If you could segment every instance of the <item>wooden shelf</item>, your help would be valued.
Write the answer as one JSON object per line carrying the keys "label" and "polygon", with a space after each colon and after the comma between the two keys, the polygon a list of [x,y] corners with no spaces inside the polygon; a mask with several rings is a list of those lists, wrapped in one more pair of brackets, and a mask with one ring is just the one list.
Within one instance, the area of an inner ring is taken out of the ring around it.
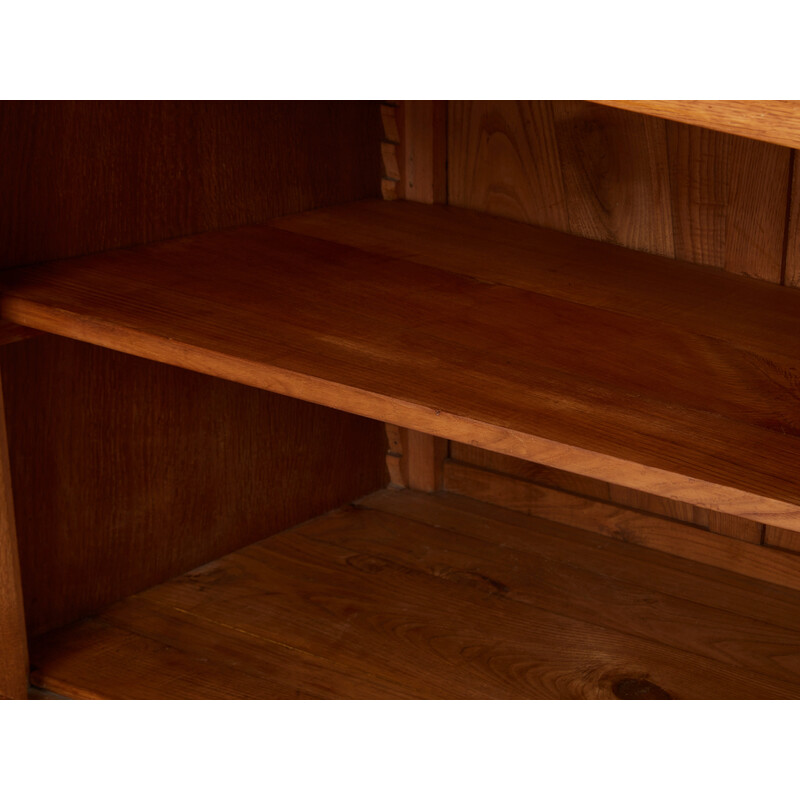
{"label": "wooden shelf", "polygon": [[800,148],[800,101],[790,100],[757,101],[749,100],[718,100],[714,101],[692,100],[621,100],[617,101],[592,101],[597,103],[675,121],[793,148]]}
{"label": "wooden shelf", "polygon": [[284,218],[266,226],[242,228],[3,272],[2,316],[9,321],[367,416],[618,484],[790,529],[800,530],[800,376],[796,363],[800,345],[800,291],[451,208],[367,201]]}
{"label": "wooden shelf", "polygon": [[543,698],[704,699],[795,698],[800,694],[798,593],[595,534],[532,518],[455,495],[386,490],[244,549],[111,606],[98,616],[33,641],[31,651],[33,685],[75,698]]}

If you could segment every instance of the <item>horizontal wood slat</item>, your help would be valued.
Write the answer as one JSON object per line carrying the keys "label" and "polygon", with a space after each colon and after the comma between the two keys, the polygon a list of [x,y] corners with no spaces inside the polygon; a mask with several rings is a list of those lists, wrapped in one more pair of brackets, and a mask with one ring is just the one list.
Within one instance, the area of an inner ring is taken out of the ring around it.
{"label": "horizontal wood slat", "polygon": [[794,100],[598,100],[592,102],[667,119],[795,148],[800,147],[800,101]]}
{"label": "horizontal wood slat", "polygon": [[800,411],[796,355],[800,348],[800,294],[794,290],[465,211],[414,204],[368,201],[281,219],[268,226],[237,229],[5,273],[2,315],[11,321],[311,401],[654,494],[786,528],[800,530]]}
{"label": "horizontal wood slat", "polygon": [[576,527],[742,574],[760,580],[800,591],[800,559],[795,555],[772,552],[756,543],[740,540],[667,518],[641,512],[610,503],[605,503],[456,462],[447,462],[444,471],[444,488],[448,491],[562,524]]}
{"label": "horizontal wood slat", "polygon": [[796,616],[797,593],[698,565],[660,553],[450,495],[389,490],[370,495],[357,504],[298,526],[114,605],[100,615],[32,643],[33,684],[74,697],[167,698],[673,698],[795,698],[800,684],[800,631]]}

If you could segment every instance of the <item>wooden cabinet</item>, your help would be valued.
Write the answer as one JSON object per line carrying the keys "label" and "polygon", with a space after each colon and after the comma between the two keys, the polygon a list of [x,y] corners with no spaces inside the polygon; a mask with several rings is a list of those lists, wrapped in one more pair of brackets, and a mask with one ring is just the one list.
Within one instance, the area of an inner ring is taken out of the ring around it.
{"label": "wooden cabinet", "polygon": [[2,693],[14,697],[26,692],[28,645],[35,685],[76,697],[793,697],[800,686],[800,556],[800,422],[797,357],[800,334],[793,147],[800,142],[800,111],[795,104],[472,102],[446,103],[3,104],[0,131],[22,158],[0,175],[8,197],[0,306],[8,342],[2,355],[10,461],[2,466]]}

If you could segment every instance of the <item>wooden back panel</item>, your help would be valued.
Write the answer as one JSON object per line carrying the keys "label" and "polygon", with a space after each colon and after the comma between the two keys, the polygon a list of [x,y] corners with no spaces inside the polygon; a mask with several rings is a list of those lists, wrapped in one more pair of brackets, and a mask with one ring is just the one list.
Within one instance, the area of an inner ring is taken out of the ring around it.
{"label": "wooden back panel", "polygon": [[448,137],[448,193],[449,203],[636,249],[714,266],[776,282],[781,282],[793,152],[788,148],[579,101],[454,101],[449,104]]}
{"label": "wooden back panel", "polygon": [[262,221],[276,216],[380,194],[380,119],[378,103],[356,102],[0,102],[0,194],[4,199],[0,222],[0,268],[83,254]]}
{"label": "wooden back panel", "polygon": [[[791,148],[580,101],[449,101],[445,126],[447,141],[447,203],[644,251],[674,257],[792,286],[800,286],[800,193],[792,191],[799,165]],[[616,486],[560,473],[557,477],[568,491],[659,515],[753,545],[764,544],[800,552],[800,540],[785,531]],[[451,442],[448,451],[455,461],[519,477],[552,489],[553,472]],[[726,548],[719,547],[721,565],[725,566]],[[695,551],[708,547],[701,535]]]}
{"label": "wooden back panel", "polygon": [[[0,349],[6,403],[23,588],[28,629],[36,634],[70,622],[132,592],[158,582],[385,485],[385,432],[380,424],[59,338],[43,336]],[[0,267],[5,268],[260,221],[276,216],[380,194],[380,116],[378,103],[324,102],[2,102],[0,108]]]}

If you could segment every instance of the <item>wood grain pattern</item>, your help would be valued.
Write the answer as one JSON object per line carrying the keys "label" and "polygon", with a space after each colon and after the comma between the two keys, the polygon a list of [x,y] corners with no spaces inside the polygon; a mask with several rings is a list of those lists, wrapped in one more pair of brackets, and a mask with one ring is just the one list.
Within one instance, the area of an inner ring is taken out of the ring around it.
{"label": "wood grain pattern", "polygon": [[722,536],[666,518],[647,514],[551,489],[504,475],[493,473],[455,462],[446,462],[444,472],[444,487],[446,491],[488,502],[527,514],[658,550],[698,562],[736,572],[752,578],[800,591],[800,561],[793,555],[777,553],[739,539]]}
{"label": "wood grain pattern", "polygon": [[[798,592],[769,583],[757,581],[734,572],[583,530],[528,516],[506,508],[448,492],[440,493],[433,498],[415,493],[384,492],[362,499],[361,505],[465,535],[498,537],[504,543],[542,557],[552,553],[550,549],[544,549],[544,538],[530,536],[532,528],[541,533],[549,532],[564,544],[569,543],[569,554],[560,559],[613,579],[635,584],[643,583],[651,591],[695,601],[710,607],[723,608],[751,619],[778,624],[792,630],[800,630],[800,620],[796,614]],[[753,602],[753,591],[758,592],[759,602]]]}
{"label": "wood grain pattern", "polygon": [[569,216],[569,231],[574,234],[630,247],[636,250],[668,256],[674,255],[665,126],[663,121],[610,109],[601,109],[581,102],[566,101],[554,104],[554,127]]}
{"label": "wood grain pattern", "polygon": [[407,460],[408,488],[432,493],[442,488],[442,476],[443,462],[447,455],[447,441],[443,439],[408,429],[406,439],[406,450],[404,455]]}
{"label": "wood grain pattern", "polygon": [[597,100],[592,102],[693,125],[794,148],[800,147],[800,101],[786,100]]}
{"label": "wood grain pattern", "polygon": [[[798,479],[791,468],[800,454],[795,372],[800,296],[781,287],[684,265],[678,271],[672,261],[500,221],[506,248],[475,267],[475,215],[446,208],[377,201],[284,219],[275,226],[241,229],[7,273],[2,311],[9,320],[444,437],[455,439],[654,494],[786,528],[800,527]],[[377,215],[395,222],[367,236],[366,250],[319,239],[320,224],[334,240],[350,215],[366,219],[378,205]],[[422,211],[423,222],[403,245],[431,267],[375,254],[370,236],[395,235]],[[576,263],[575,275],[593,271],[595,284],[572,285],[565,277]],[[690,292],[676,282],[676,272],[696,277]],[[546,286],[535,292],[507,283]],[[473,281],[472,271],[494,282]],[[592,309],[584,300],[600,294]]]}
{"label": "wood grain pattern", "polygon": [[790,151],[785,148],[675,123],[668,123],[669,164],[676,257],[697,263],[707,264],[776,283],[780,283],[789,171]]}
{"label": "wood grain pattern", "polygon": [[11,468],[10,469],[2,385],[0,383],[0,699],[23,699],[27,697],[28,685],[28,656],[24,609],[18,550]]}
{"label": "wood grain pattern", "polygon": [[787,286],[800,287],[800,161],[793,150],[792,167],[792,178],[791,193],[789,201],[784,282]]}
{"label": "wood grain pattern", "polygon": [[765,526],[764,537],[764,544],[769,547],[775,547],[784,550],[800,553],[800,533],[794,531],[781,529],[773,526]]}
{"label": "wood grain pattern", "polygon": [[385,485],[385,438],[380,424],[69,340],[43,336],[6,347],[0,357],[8,385],[6,390],[13,481],[15,485],[22,571],[29,631],[33,634],[66,624],[105,605]]}
{"label": "wood grain pattern", "polygon": [[[800,681],[800,636],[796,614],[797,593],[768,587],[761,603],[762,585],[712,570],[686,575],[673,557],[447,496],[391,491],[369,496],[363,504],[318,519],[201,568],[113,606],[97,618],[40,639],[31,647],[35,684],[79,697],[594,698],[628,697],[624,683],[650,684],[659,696],[678,698],[796,698]],[[740,611],[749,604],[757,606],[754,617]],[[620,574],[608,573],[606,563],[616,564]]]}
{"label": "wood grain pattern", "polygon": [[462,101],[450,103],[449,156],[450,200],[452,204],[636,249],[718,267],[776,282],[780,282],[791,151],[786,148],[588,103],[574,101],[514,103],[505,101]]}
{"label": "wood grain pattern", "polygon": [[490,214],[566,232],[570,232],[567,200],[561,171],[551,102],[531,102],[499,103],[495,101],[451,101],[448,105],[448,201],[451,205],[483,211]]}
{"label": "wood grain pattern", "polygon": [[405,456],[407,449],[408,429],[393,424],[387,423],[386,428],[388,447],[386,460],[390,486],[397,488],[408,488],[408,462]]}
{"label": "wood grain pattern", "polygon": [[256,222],[310,208],[378,195],[380,174],[380,118],[378,102],[18,102],[0,101],[0,196],[15,201],[3,203],[0,213],[0,267],[14,266]]}
{"label": "wood grain pattern", "polygon": [[401,148],[403,168],[403,197],[408,200],[429,204],[434,203],[443,203],[447,201],[447,110],[445,101],[403,101],[402,106],[403,131]]}
{"label": "wood grain pattern", "polygon": [[450,455],[453,460],[535,483],[553,489],[557,489],[603,501],[609,501],[651,514],[655,514],[707,529],[720,534],[757,544],[761,542],[763,525],[748,520],[734,517],[643,492],[587,478],[456,442],[451,442]]}

